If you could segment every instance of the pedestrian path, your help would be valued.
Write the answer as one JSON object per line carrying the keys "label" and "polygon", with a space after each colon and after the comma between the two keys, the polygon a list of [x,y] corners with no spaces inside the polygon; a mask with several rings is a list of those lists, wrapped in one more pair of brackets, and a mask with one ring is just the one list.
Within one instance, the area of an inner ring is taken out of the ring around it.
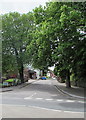
{"label": "pedestrian path", "polygon": [[15,86],[8,87],[2,88],[0,88],[0,92],[7,92],[15,90],[21,89],[26,86],[32,83],[37,81],[37,78],[36,80],[32,79],[29,79],[31,80],[27,80],[29,81],[22,84]]}
{"label": "pedestrian path", "polygon": [[61,83],[59,82],[55,79],[51,80],[53,81],[53,84],[56,88],[57,89],[63,93],[68,95],[72,97],[83,99],[86,99],[86,97],[84,97],[84,88],[77,87],[73,86],[70,88],[66,88],[66,84],[65,83]]}

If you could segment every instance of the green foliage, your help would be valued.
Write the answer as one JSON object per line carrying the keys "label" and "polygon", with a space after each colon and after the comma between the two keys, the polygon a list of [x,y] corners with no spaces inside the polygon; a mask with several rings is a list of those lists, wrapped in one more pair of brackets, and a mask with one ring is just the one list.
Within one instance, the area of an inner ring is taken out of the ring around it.
{"label": "green foliage", "polygon": [[58,68],[58,72],[60,72],[62,77],[62,72],[63,74],[65,73],[61,71],[65,70],[65,72],[68,68],[70,71],[70,73],[73,73],[76,79],[80,80],[80,79],[84,80],[85,83],[86,76],[85,78],[85,73],[86,71],[84,67],[86,63],[84,58],[83,60],[82,58],[86,57],[85,50],[86,52],[85,45],[86,47],[85,38],[85,31],[84,20],[85,16],[84,15],[82,16],[81,10],[77,8],[76,9],[75,11],[74,6],[70,8],[70,7],[67,6],[69,5],[63,5],[60,10],[62,11],[61,14],[59,21],[60,21],[60,27],[59,31],[60,37],[59,35],[58,49],[57,47],[54,51],[53,58],[57,60],[58,62],[58,66],[56,63],[56,65]]}
{"label": "green foliage", "polygon": [[3,74],[8,72],[9,70],[9,72],[14,71],[19,71],[20,77],[20,78],[23,82],[23,65],[29,62],[28,59],[28,57],[26,51],[26,47],[29,43],[30,45],[31,39],[31,33],[33,29],[33,15],[32,13],[24,14],[20,15],[19,13],[15,12],[13,13],[6,14],[2,16],[2,36],[3,40],[2,47],[2,57],[3,61],[2,65],[3,65],[2,71],[3,69]]}
{"label": "green foliage", "polygon": [[40,7],[39,7],[34,10],[34,14],[35,18],[36,29],[33,35],[34,36],[30,46],[29,45],[28,50],[31,56],[31,51],[32,53],[32,58],[31,58],[33,66],[38,68],[40,69],[46,68],[55,64],[56,67],[54,71],[56,75],[60,75],[62,79],[67,81],[70,82],[70,75],[73,74],[74,74],[75,78],[73,79],[84,79],[85,81],[85,71],[84,67],[86,63],[85,60],[86,54],[85,32],[85,22],[84,20],[85,16],[85,12],[81,12],[85,10],[84,4],[86,3],[74,3],[68,2],[70,3],[63,2],[65,3],[55,2],[56,3],[50,2],[49,4],[48,2],[44,8]]}
{"label": "green foliage", "polygon": [[[40,6],[35,8],[32,13],[25,14],[21,15],[18,13],[10,13],[2,16],[2,20],[3,24],[2,28],[3,28],[2,34],[3,38],[3,66],[7,66],[2,70],[6,72],[8,69],[12,70],[10,69],[18,68],[19,71],[21,71],[20,68],[24,65],[22,64],[28,63],[32,64],[34,67],[44,71],[44,70],[48,70],[48,67],[51,66],[55,65],[56,67],[54,71],[56,75],[58,75],[69,84],[70,82],[70,77],[73,73],[73,78],[78,80],[85,81],[86,79],[86,75],[85,77],[86,69],[85,70],[86,63],[86,59],[85,61],[86,55],[86,41],[85,43],[86,35],[85,33],[86,29],[85,23],[86,24],[85,18],[86,14],[85,9],[86,2],[48,2],[44,7]],[[14,61],[15,65],[13,67],[12,65]],[[13,62],[10,60],[13,59]]]}

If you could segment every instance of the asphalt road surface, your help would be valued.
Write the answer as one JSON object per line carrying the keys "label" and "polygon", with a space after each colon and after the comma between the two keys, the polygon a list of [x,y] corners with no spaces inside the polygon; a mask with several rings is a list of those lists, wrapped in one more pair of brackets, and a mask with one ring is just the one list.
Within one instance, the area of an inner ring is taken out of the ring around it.
{"label": "asphalt road surface", "polygon": [[62,93],[54,86],[55,84],[55,80],[40,80],[35,82],[20,89],[19,89],[12,91],[7,92],[3,92],[2,97],[2,117],[9,118],[84,118],[84,101],[83,101],[79,99],[75,99]]}

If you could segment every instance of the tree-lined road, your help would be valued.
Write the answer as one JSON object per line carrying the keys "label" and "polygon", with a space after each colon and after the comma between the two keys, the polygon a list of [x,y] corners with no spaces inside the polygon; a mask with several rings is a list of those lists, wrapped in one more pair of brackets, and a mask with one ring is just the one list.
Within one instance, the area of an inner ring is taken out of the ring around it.
{"label": "tree-lined road", "polygon": [[[82,117],[83,119],[84,115],[84,102],[80,100],[77,100],[71,97],[65,95],[60,92],[56,89],[54,85],[55,80],[40,80],[38,81],[33,83],[21,89],[8,92],[4,92],[2,96],[3,112],[3,117],[20,117],[21,119],[21,115],[23,117],[41,117],[39,118],[47,117],[51,117],[55,118],[62,117],[79,117],[77,118]],[[9,113],[8,111],[7,109],[9,109]]]}

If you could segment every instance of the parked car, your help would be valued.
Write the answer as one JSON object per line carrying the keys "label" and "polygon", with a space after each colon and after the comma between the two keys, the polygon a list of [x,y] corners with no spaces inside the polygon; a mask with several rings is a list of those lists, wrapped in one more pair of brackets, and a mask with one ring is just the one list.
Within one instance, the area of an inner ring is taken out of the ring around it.
{"label": "parked car", "polygon": [[45,80],[46,80],[46,77],[44,76],[38,79]]}

